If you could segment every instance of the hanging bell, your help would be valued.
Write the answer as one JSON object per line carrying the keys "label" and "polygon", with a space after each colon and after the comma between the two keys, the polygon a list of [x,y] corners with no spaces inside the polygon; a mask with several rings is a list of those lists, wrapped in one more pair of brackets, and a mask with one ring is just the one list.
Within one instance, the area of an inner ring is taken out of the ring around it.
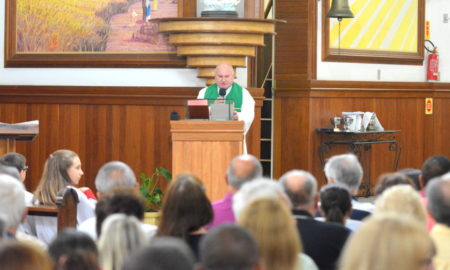
{"label": "hanging bell", "polygon": [[343,18],[354,18],[354,16],[349,7],[348,0],[332,0],[332,4],[330,10],[327,12],[326,17],[331,18],[338,18],[339,21]]}

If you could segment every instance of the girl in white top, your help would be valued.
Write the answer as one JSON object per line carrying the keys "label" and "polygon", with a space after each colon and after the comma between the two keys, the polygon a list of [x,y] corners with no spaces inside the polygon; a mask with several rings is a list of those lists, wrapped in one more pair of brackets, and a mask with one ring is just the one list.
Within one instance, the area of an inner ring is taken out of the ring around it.
{"label": "girl in white top", "polygon": [[[81,168],[81,162],[79,156],[74,152],[70,150],[57,150],[49,156],[44,166],[44,170],[39,184],[35,192],[31,203],[34,205],[55,205],[58,191],[66,187],[72,187],[77,193],[79,200],[77,207],[77,222],[78,224],[91,217],[95,216],[94,212],[96,200],[88,199],[86,195],[74,186],[78,185],[80,180],[84,173]],[[33,217],[28,217],[25,227],[27,232],[36,236],[41,240],[48,243],[56,236],[57,220],[53,217],[45,217],[35,216]]]}

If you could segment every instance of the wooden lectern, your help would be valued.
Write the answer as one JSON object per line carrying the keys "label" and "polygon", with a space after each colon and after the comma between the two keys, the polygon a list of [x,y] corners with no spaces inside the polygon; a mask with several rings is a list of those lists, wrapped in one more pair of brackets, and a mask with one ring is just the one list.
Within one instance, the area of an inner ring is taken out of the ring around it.
{"label": "wooden lectern", "polygon": [[243,148],[244,138],[242,121],[218,121],[182,120],[180,121],[171,121],[172,147],[172,170],[174,176],[180,173],[187,172],[194,174],[201,179],[205,186],[208,197],[212,202],[223,198],[227,191],[227,185],[225,177],[229,163],[233,157],[243,153]]}
{"label": "wooden lectern", "polygon": [[11,152],[15,152],[15,141],[33,141],[38,134],[39,124],[30,126],[19,123],[20,124],[7,124],[1,123],[0,128],[0,156],[2,156],[6,153]]}

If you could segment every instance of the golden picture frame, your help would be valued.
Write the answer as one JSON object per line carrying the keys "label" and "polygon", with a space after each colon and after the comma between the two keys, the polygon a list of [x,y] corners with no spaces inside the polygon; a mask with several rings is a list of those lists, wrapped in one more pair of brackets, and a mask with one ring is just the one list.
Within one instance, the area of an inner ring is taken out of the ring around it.
{"label": "golden picture frame", "polygon": [[422,65],[424,57],[424,20],[425,0],[393,1],[359,0],[349,1],[355,18],[343,19],[340,24],[334,19],[327,18],[326,14],[330,7],[331,0],[323,0],[322,5],[322,60],[334,62],[349,62],[418,65]]}
{"label": "golden picture frame", "polygon": [[[44,0],[40,1],[30,0],[7,0],[5,9],[6,13],[5,38],[5,55],[4,66],[9,68],[16,67],[49,67],[62,68],[67,67],[86,68],[173,68],[186,66],[185,58],[177,56],[176,51],[168,49],[170,45],[166,45],[163,41],[157,40],[159,47],[156,52],[154,48],[145,47],[140,51],[141,47],[136,48],[136,44],[141,46],[147,40],[136,36],[134,31],[122,42],[111,49],[113,51],[97,50],[94,45],[106,43],[93,41],[85,45],[88,50],[80,50],[80,41],[74,46],[67,48],[69,41],[60,37],[58,33],[65,33],[65,29],[49,30],[35,22],[35,17],[27,17],[28,23],[17,24],[21,18],[18,12],[18,4],[28,3],[26,10],[37,8],[35,3],[43,3],[54,4],[56,0]],[[157,32],[157,20],[151,20],[150,16],[146,18],[140,7],[144,8],[145,1],[154,5],[159,3],[160,7],[166,2],[172,13],[174,8],[176,13],[174,17],[184,17],[195,16],[196,6],[195,0],[144,0],[140,1],[124,0],[110,0],[107,4],[123,2],[135,4],[136,9],[128,9],[129,13],[122,20],[121,28],[135,28],[139,23],[152,26],[150,34],[146,34],[145,38],[154,35],[164,35]],[[64,10],[66,24],[72,21],[83,20],[87,18],[98,17],[98,11],[92,11],[92,7],[86,7],[82,14],[71,14],[70,7]],[[32,39],[25,35],[25,29],[29,30],[28,28],[43,30],[47,39],[46,45],[39,47],[35,45],[43,39],[43,35],[35,35]],[[72,34],[82,32],[97,33],[101,27],[91,30],[80,27],[84,23],[72,26]],[[49,10],[48,18],[53,19],[53,11]],[[35,12],[42,16],[42,9]],[[20,10],[24,10],[24,6],[20,6]],[[23,42],[26,38],[30,38],[27,42]],[[105,44],[97,46],[105,48]],[[84,13],[88,14],[83,18]],[[133,42],[135,38],[138,42]],[[97,1],[85,2],[92,3]]]}

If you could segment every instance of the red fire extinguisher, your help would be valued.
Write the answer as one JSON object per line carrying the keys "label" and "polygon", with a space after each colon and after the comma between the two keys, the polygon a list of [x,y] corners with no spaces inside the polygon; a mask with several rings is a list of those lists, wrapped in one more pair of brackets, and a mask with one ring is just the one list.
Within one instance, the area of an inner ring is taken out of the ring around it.
{"label": "red fire extinguisher", "polygon": [[437,47],[430,41],[428,40],[426,41],[430,42],[433,47],[430,51],[426,46],[427,51],[429,52],[428,56],[427,69],[427,80],[439,80],[439,56],[437,51]]}

